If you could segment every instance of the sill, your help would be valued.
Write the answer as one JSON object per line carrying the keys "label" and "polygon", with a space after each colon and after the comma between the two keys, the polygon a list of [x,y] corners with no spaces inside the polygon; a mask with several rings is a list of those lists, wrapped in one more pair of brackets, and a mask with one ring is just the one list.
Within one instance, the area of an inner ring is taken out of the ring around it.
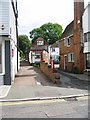
{"label": "sill", "polygon": [[70,45],[67,45],[67,47],[70,47]]}
{"label": "sill", "polygon": [[0,73],[0,77],[1,76],[5,75],[5,73]]}
{"label": "sill", "polygon": [[74,63],[74,61],[69,61],[71,62],[67,62],[70,63]]}

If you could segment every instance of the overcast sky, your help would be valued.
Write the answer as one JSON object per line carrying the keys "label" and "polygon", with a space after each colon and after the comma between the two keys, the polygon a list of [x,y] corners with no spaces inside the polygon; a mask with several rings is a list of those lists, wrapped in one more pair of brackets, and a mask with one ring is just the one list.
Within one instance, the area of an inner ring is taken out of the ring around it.
{"label": "overcast sky", "polygon": [[[18,12],[19,16],[18,20],[19,24],[19,34],[22,35],[20,34],[25,34],[29,36],[29,33],[32,29],[37,28],[44,24],[45,23],[51,22],[52,23],[57,23],[61,25],[62,25],[63,29],[64,30],[67,25],[74,19],[74,0],[18,0]],[[85,2],[85,8],[86,6],[90,0],[84,0]]]}

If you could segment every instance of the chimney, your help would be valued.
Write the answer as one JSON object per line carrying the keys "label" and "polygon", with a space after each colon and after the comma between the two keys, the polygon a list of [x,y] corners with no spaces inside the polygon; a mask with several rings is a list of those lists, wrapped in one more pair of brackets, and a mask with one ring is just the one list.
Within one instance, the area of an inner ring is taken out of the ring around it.
{"label": "chimney", "polygon": [[80,29],[80,25],[81,23],[82,17],[84,10],[84,0],[74,0],[74,30]]}

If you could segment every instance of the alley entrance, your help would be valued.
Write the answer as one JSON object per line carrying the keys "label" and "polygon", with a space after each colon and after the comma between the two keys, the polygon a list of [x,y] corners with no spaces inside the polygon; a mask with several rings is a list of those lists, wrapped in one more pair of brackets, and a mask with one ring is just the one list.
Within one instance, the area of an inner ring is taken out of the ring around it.
{"label": "alley entrance", "polygon": [[[45,98],[45,99],[49,97],[53,98],[57,97],[66,96],[78,95],[81,94],[79,95],[86,94],[84,95],[88,94],[88,93],[87,89],[79,88],[81,87],[74,83],[71,83],[71,79],[64,75],[60,73],[60,79],[61,83],[57,84],[55,84],[46,76],[40,71],[40,68],[32,66],[30,66],[30,64],[26,61],[21,61],[21,66],[19,71],[15,78],[14,82],[13,82],[10,90],[7,96],[7,97],[3,98],[6,100],[19,100],[36,99],[40,99]],[[79,83],[78,81],[77,83]]]}

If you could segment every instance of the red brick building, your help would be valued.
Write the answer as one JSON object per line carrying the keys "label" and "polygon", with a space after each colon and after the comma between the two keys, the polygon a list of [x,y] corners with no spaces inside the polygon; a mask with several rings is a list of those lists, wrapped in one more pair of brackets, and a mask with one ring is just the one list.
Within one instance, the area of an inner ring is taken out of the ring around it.
{"label": "red brick building", "polygon": [[37,39],[32,45],[30,49],[29,58],[29,62],[32,63],[40,63],[40,56],[42,51],[44,50],[48,50],[48,44],[44,39],[40,37],[40,38]]}
{"label": "red brick building", "polygon": [[84,2],[74,2],[74,21],[71,22],[66,28],[61,37],[59,41],[60,43],[60,54],[61,58],[60,63],[61,68],[66,70],[71,71],[73,68],[74,67],[78,68],[80,71],[83,71],[85,68],[84,69],[85,65],[83,50],[83,38],[82,23],[82,17],[84,10]]}

